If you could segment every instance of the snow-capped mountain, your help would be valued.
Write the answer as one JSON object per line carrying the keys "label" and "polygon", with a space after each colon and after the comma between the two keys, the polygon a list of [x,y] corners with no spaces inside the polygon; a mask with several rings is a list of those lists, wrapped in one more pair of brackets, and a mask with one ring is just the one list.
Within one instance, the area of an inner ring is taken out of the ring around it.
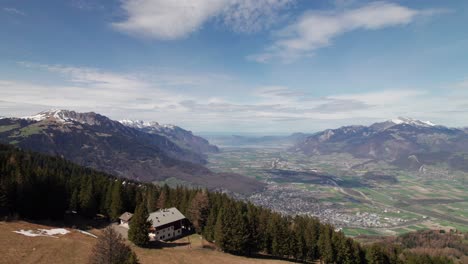
{"label": "snow-capped mountain", "polygon": [[34,115],[30,116],[20,117],[23,119],[31,120],[39,122],[46,120],[64,124],[71,124],[74,122],[80,123],[82,124],[97,125],[101,124],[99,119],[103,120],[100,115],[93,112],[83,113],[68,110],[54,109],[43,111]]}
{"label": "snow-capped mountain", "polygon": [[159,122],[151,121],[151,122],[139,120],[121,120],[119,122],[126,126],[137,129],[144,132],[152,134],[156,134],[161,135],[167,137],[180,146],[189,149],[193,150],[198,153],[218,152],[219,150],[216,146],[212,145],[205,139],[201,137],[195,135],[190,131],[184,129],[180,127],[174,125],[162,124],[157,123]]}
{"label": "snow-capped mountain", "polygon": [[[199,186],[204,186],[210,188],[224,188],[237,192],[250,192],[262,188],[263,184],[249,178],[240,175],[215,173],[203,166],[206,162],[205,155],[198,152],[203,144],[214,148],[204,139],[194,136],[190,132],[174,126],[175,133],[169,134],[144,132],[144,122],[139,122],[142,129],[130,127],[94,112],[82,113],[66,110],[47,110],[34,115],[21,118],[10,118],[0,119],[0,143],[9,143],[24,149],[59,156],[81,165],[91,167],[118,176],[150,182],[173,178]],[[173,126],[163,126],[147,123],[158,128],[170,128]],[[187,140],[182,142],[179,138]]]}
{"label": "snow-capped mountain", "polygon": [[400,117],[399,118],[373,124],[369,126],[347,126],[334,129],[329,129],[315,134],[296,144],[293,150],[297,151],[310,155],[316,155],[338,153],[349,153],[356,157],[390,162],[399,166],[407,167],[415,162],[409,162],[408,156],[417,157],[418,163],[425,164],[440,162],[446,162],[452,167],[463,168],[468,171],[468,167],[458,153],[468,153],[468,137],[467,133],[460,129],[449,128],[432,123],[432,122]]}
{"label": "snow-capped mountain", "polygon": [[147,128],[151,128],[155,130],[161,131],[166,130],[174,130],[177,126],[169,124],[159,124],[158,122],[152,121],[148,122],[148,121],[139,120],[135,120],[123,119],[125,120],[120,120],[119,122],[127,126],[142,129]]}

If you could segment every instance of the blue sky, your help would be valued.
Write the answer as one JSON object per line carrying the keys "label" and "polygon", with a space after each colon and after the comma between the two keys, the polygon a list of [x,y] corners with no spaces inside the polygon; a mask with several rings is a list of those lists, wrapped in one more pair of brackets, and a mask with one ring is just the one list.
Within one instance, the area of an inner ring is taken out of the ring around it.
{"label": "blue sky", "polygon": [[335,1],[261,0],[132,0],[110,1],[84,0],[52,1],[20,1],[0,0],[0,116],[23,116],[51,108],[63,108],[81,111],[95,111],[116,119],[141,119],[176,124],[197,132],[246,132],[271,134],[301,131],[308,132],[350,124],[365,124],[401,116],[408,116],[450,126],[467,126],[468,94],[468,1],[428,1],[424,0],[378,1],[339,0]]}

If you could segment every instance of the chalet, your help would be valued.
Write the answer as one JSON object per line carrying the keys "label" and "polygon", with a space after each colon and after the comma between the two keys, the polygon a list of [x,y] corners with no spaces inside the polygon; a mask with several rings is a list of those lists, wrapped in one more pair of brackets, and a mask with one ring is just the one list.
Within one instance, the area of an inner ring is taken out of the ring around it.
{"label": "chalet", "polygon": [[152,225],[150,229],[150,236],[154,237],[157,240],[168,240],[182,235],[182,230],[185,228],[186,218],[179,210],[173,207],[174,208],[162,209],[154,212],[149,215],[148,220],[151,221]]}
{"label": "chalet", "polygon": [[119,217],[120,221],[120,225],[124,227],[129,228],[129,223],[133,215],[132,213],[126,212],[124,213]]}

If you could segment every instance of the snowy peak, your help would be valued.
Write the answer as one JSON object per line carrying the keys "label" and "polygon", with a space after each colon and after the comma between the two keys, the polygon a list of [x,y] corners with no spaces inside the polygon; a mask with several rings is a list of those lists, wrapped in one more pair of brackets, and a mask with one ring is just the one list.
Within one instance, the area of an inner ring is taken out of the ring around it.
{"label": "snowy peak", "polygon": [[173,130],[177,128],[176,126],[168,124],[159,124],[158,122],[152,121],[134,120],[130,120],[126,119],[124,120],[120,120],[119,122],[124,125],[129,127],[143,129],[149,129],[158,131],[165,130]]}
{"label": "snowy peak", "polygon": [[120,120],[119,122],[124,125],[130,127],[138,128],[153,127],[158,127],[160,126],[159,123],[152,121],[154,122],[150,122],[141,120],[132,120],[126,119],[124,120]]}
{"label": "snowy peak", "polygon": [[398,125],[400,124],[404,124],[416,126],[425,127],[432,127],[437,125],[429,121],[423,121],[405,117],[399,117],[395,119],[393,119],[389,122],[391,122]]}
{"label": "snowy peak", "polygon": [[48,120],[53,121],[59,123],[68,124],[72,124],[73,122],[77,122],[83,124],[95,125],[101,122],[97,119],[98,115],[94,112],[84,113],[76,113],[78,112],[67,110],[53,109],[51,110],[43,111],[35,115],[31,116],[22,117],[22,119],[34,120],[39,122],[41,121]]}
{"label": "snowy peak", "polygon": [[66,113],[64,112],[69,112],[66,110],[53,109],[49,110],[43,111],[35,115],[23,117],[21,118],[25,119],[37,121],[44,121],[42,120],[53,118],[57,120],[55,121],[60,121],[64,122],[69,121]]}

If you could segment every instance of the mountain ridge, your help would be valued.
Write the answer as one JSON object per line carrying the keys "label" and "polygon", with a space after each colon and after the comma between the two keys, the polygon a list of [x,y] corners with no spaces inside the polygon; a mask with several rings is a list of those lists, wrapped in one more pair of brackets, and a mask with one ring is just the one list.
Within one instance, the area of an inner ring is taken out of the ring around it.
{"label": "mountain ridge", "polygon": [[191,131],[186,130],[178,126],[169,124],[160,124],[156,121],[152,121],[132,120],[126,119],[124,120],[119,120],[119,122],[126,126],[134,128],[147,133],[161,135],[167,137],[176,143],[181,147],[190,149],[198,153],[203,155],[206,153],[215,153],[219,152],[218,147],[209,143],[209,141],[199,136],[194,135]]}
{"label": "mountain ridge", "polygon": [[203,166],[206,162],[205,156],[188,148],[182,148],[167,137],[157,134],[148,133],[124,125],[94,112],[82,113],[66,110],[42,111],[44,112],[29,117],[0,119],[0,142],[12,144],[21,148],[63,157],[76,163],[127,178],[145,181],[163,181],[172,178],[199,186],[207,187],[213,189],[226,187],[234,192],[252,192],[262,188],[262,184],[250,178],[232,173],[215,173]]}
{"label": "mountain ridge", "polygon": [[368,126],[359,125],[355,126],[345,126],[338,128],[325,130],[308,137],[294,146],[291,150],[301,152],[307,155],[317,155],[337,153],[349,153],[356,157],[386,161],[401,168],[412,169],[420,169],[422,165],[435,164],[439,162],[446,162],[450,168],[468,171],[468,167],[464,163],[465,155],[468,151],[468,135],[464,130],[437,125],[431,122],[405,118],[400,118],[372,124]]}

